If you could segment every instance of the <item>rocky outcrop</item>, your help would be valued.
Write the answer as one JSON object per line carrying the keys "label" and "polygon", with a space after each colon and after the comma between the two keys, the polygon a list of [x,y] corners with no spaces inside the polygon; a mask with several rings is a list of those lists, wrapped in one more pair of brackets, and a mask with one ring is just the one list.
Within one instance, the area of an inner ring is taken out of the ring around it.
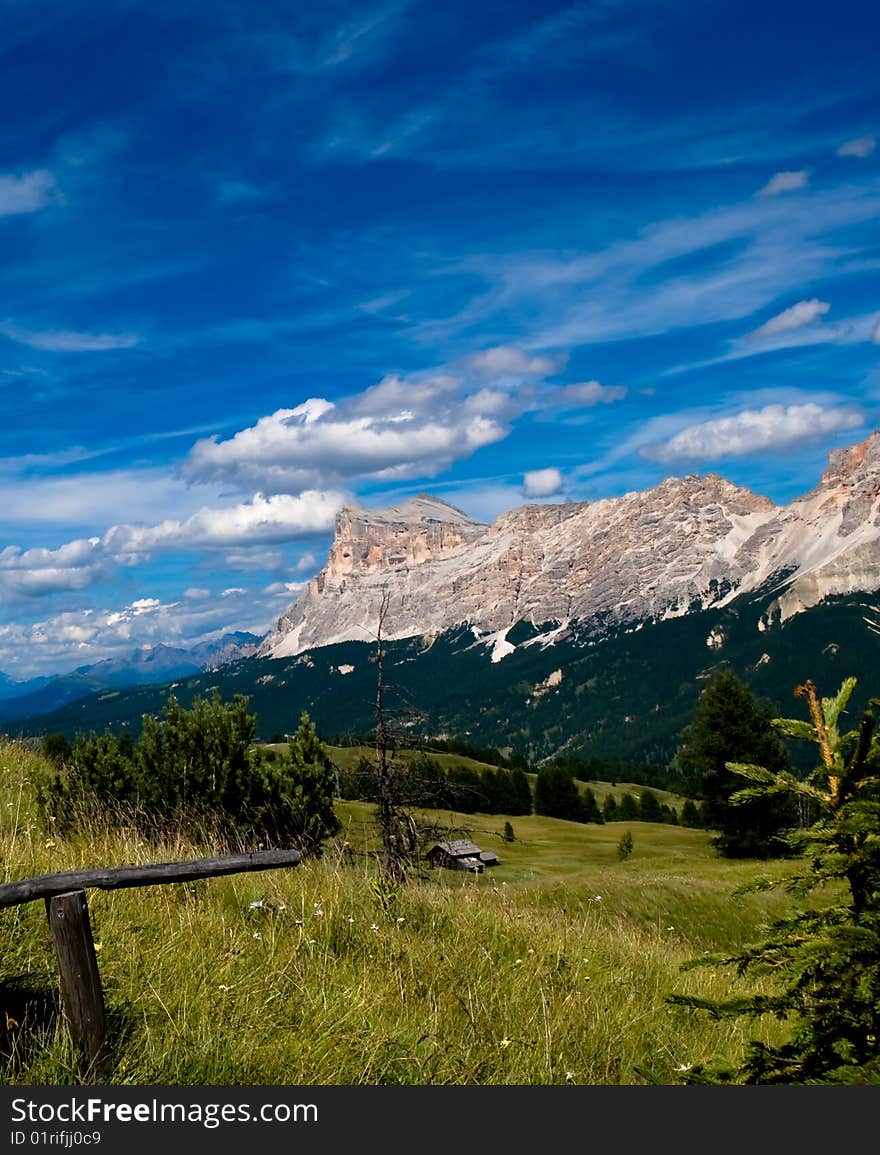
{"label": "rocky outcrop", "polygon": [[594,502],[523,506],[499,517],[491,527],[477,522],[442,500],[421,495],[404,504],[377,511],[348,506],[339,512],[327,565],[279,620],[260,648],[261,655],[291,656],[319,645],[373,638],[384,594],[389,602],[384,628],[387,638],[430,637],[464,624],[491,646],[495,660],[510,650],[504,636],[517,623],[554,624],[560,633],[575,622],[588,630],[683,614],[725,602],[776,577],[781,581],[777,608],[783,618],[831,594],[880,588],[880,433],[862,444],[833,454],[819,487],[783,508],[714,474],[669,479],[649,490]]}
{"label": "rocky outcrop", "polygon": [[831,596],[880,589],[880,433],[875,432],[869,439],[850,448],[833,452],[819,485],[809,493],[791,503],[785,510],[775,549],[764,558],[761,573],[789,566],[794,570],[778,600],[777,606],[782,620]]}

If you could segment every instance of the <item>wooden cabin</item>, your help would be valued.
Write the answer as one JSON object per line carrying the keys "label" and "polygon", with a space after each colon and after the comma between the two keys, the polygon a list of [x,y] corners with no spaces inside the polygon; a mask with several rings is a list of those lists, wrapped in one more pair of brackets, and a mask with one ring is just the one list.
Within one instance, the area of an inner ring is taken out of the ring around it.
{"label": "wooden cabin", "polygon": [[482,873],[485,868],[500,864],[498,857],[493,851],[481,851],[479,847],[470,840],[463,839],[437,843],[427,853],[426,857],[432,866],[447,869]]}

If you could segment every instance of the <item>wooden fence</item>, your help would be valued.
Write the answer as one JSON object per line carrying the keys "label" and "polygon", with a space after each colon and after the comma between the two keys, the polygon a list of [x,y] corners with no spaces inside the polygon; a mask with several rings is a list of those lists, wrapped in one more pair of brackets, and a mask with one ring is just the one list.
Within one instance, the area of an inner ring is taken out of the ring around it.
{"label": "wooden fence", "polygon": [[224,875],[296,866],[301,860],[300,852],[293,850],[272,850],[253,853],[168,863],[79,870],[45,875],[0,885],[0,909],[44,898],[59,966],[63,1004],[72,1037],[84,1061],[86,1077],[97,1078],[108,1060],[104,999],[90,922],[85,890],[91,888],[107,890],[168,884]]}

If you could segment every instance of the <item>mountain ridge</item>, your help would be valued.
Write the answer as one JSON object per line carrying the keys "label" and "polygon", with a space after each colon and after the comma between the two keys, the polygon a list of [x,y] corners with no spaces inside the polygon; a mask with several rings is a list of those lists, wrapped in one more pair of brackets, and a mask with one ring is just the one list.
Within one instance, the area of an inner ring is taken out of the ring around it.
{"label": "mountain ridge", "polygon": [[4,677],[7,693],[0,700],[0,722],[24,716],[32,717],[47,714],[96,692],[126,690],[137,685],[159,684],[206,670],[212,670],[227,662],[254,652],[260,640],[259,636],[241,631],[230,631],[217,639],[199,643],[191,647],[173,647],[164,643],[143,647],[128,654],[81,666],[66,674],[51,678],[42,678],[11,684],[22,688],[20,693],[10,692],[10,680]]}
{"label": "mountain ridge", "polygon": [[591,502],[524,505],[501,515],[491,526],[478,522],[440,499],[422,495],[386,509],[370,510],[350,505],[339,510],[327,564],[279,618],[257,651],[263,657],[290,657],[316,647],[370,638],[375,631],[383,598],[389,599],[382,631],[387,638],[430,637],[464,626],[491,645],[496,661],[509,652],[506,635],[520,620],[535,625],[554,621],[560,633],[574,626],[623,624],[721,606],[780,577],[779,599],[768,610],[784,619],[831,596],[878,589],[880,579],[880,431],[859,444],[833,452],[816,488],[783,506],[712,473],[667,479],[651,489]]}

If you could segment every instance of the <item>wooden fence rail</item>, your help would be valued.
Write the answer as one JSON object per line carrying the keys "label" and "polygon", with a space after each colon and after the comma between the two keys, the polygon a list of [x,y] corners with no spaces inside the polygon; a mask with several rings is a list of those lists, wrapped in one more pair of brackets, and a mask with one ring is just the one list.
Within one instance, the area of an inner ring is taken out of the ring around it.
{"label": "wooden fence rail", "polygon": [[264,870],[298,865],[301,858],[300,852],[293,850],[273,850],[253,853],[169,863],[124,866],[111,868],[96,868],[50,874],[0,885],[0,909],[42,898],[49,898],[72,890],[91,888],[107,890],[173,883],[243,872]]}
{"label": "wooden fence rail", "polygon": [[59,965],[63,1003],[72,1038],[84,1062],[84,1077],[94,1080],[100,1075],[109,1057],[107,1045],[104,1000],[85,892],[86,887],[107,890],[184,882],[202,878],[296,866],[302,859],[297,850],[271,850],[252,853],[168,863],[77,870],[45,875],[0,885],[0,909],[44,898]]}

